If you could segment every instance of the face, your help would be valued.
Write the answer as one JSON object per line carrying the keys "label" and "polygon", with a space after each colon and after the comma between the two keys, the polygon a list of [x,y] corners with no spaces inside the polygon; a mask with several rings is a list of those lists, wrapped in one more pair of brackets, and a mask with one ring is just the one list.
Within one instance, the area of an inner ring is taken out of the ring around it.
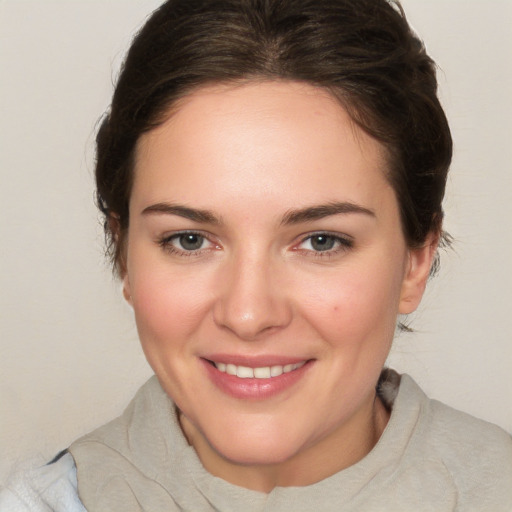
{"label": "face", "polygon": [[382,147],[353,124],[339,104],[323,90],[298,83],[255,83],[246,85],[206,87],[190,95],[164,124],[141,137],[138,145],[126,253],[125,294],[133,306],[144,352],[162,385],[181,410],[183,428],[207,467],[214,472],[223,464],[257,466],[281,464],[307,454],[313,457],[328,453],[344,439],[355,440],[368,429],[375,405],[375,385],[391,344],[398,312],[412,312],[420,299],[433,250],[408,250],[402,233],[396,196],[385,178],[386,158]]}

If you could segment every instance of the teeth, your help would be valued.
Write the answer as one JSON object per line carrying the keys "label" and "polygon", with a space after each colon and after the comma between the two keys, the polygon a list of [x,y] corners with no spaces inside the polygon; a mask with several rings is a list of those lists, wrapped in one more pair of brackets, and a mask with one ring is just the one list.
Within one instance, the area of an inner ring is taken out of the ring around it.
{"label": "teeth", "polygon": [[218,370],[224,373],[242,378],[249,378],[266,379],[279,376],[284,373],[288,373],[302,367],[306,361],[302,361],[301,363],[289,364],[283,366],[278,365],[267,367],[262,367],[254,368],[242,366],[239,366],[232,364],[219,363],[213,362]]}
{"label": "teeth", "polygon": [[254,378],[254,372],[252,368],[241,366],[237,366],[236,373],[237,377],[242,378]]}
{"label": "teeth", "polygon": [[266,379],[271,377],[271,372],[270,367],[263,367],[259,368],[255,368],[254,371],[254,377],[257,378],[262,379]]}

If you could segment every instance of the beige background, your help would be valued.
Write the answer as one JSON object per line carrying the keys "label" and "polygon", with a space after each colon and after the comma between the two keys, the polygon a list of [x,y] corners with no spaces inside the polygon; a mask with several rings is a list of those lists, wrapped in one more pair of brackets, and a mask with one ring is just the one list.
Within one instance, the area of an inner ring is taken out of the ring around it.
{"label": "beige background", "polygon": [[[107,106],[118,67],[133,31],[160,0],[67,0],[55,1],[0,0],[0,477],[1,481],[12,464],[35,454],[48,458],[80,435],[118,414],[150,372],[139,347],[130,309],[122,303],[119,285],[113,280],[103,259],[101,230],[93,202],[93,139],[96,119]],[[512,2],[508,0],[406,0],[402,1],[412,23],[441,67],[440,77],[442,98],[451,121],[455,143],[455,155],[446,204],[446,228],[456,237],[455,251],[443,255],[443,271],[432,283],[420,313],[414,318],[415,335],[401,335],[396,341],[390,364],[413,375],[430,395],[512,431],[512,30]]]}

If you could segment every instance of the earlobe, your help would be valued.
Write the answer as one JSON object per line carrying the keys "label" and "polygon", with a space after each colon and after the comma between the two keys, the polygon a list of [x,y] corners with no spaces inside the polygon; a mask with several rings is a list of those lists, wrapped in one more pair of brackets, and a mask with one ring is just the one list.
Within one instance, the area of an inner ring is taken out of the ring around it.
{"label": "earlobe", "polygon": [[409,314],[415,311],[420,304],[432,266],[436,253],[439,241],[439,236],[432,234],[427,237],[424,245],[418,248],[409,249],[407,265],[402,285],[399,307],[399,314]]}

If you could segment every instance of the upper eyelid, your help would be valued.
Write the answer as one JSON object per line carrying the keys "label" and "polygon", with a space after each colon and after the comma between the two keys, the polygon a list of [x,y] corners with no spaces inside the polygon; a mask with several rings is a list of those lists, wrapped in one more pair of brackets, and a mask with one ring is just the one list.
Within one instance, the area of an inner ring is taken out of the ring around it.
{"label": "upper eyelid", "polygon": [[[208,241],[210,245],[215,246],[220,245],[209,235],[204,233],[199,230],[181,230],[171,233],[165,234],[156,238],[156,243],[164,248],[169,245],[175,240],[181,236],[189,234],[196,235]],[[206,248],[204,249],[197,249],[197,251],[202,251],[208,249]],[[181,249],[177,248],[175,249],[179,251]],[[192,251],[183,251],[186,252],[194,252]]]}
{"label": "upper eyelid", "polygon": [[203,232],[202,230],[192,229],[185,229],[183,230],[174,231],[169,233],[164,233],[156,238],[160,241],[164,241],[173,239],[183,235],[191,234],[200,236],[208,240],[213,242],[212,240],[213,236],[211,234]]}
{"label": "upper eyelid", "polygon": [[318,236],[322,236],[322,235],[335,238],[344,241],[353,243],[355,238],[350,235],[343,233],[329,231],[323,230],[325,231],[320,230],[318,231],[303,234],[298,237],[299,243],[307,240],[313,237]]}

